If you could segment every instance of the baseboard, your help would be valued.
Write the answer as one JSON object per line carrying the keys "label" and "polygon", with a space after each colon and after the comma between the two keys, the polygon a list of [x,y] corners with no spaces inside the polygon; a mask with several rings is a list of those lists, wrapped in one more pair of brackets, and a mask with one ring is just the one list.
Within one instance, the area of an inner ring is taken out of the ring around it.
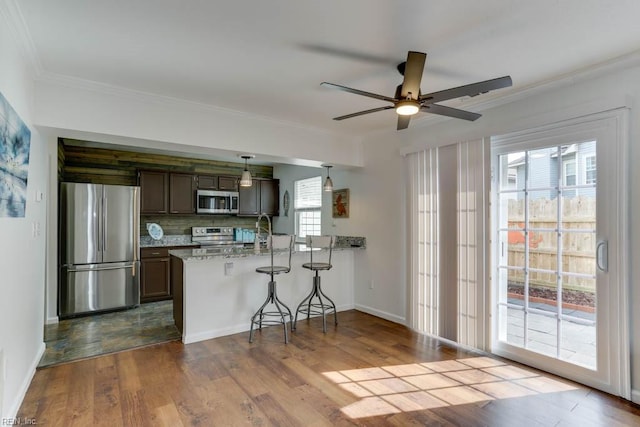
{"label": "baseboard", "polygon": [[188,334],[183,335],[182,341],[184,344],[188,344],[202,341],[215,338],[231,335],[242,332],[249,331],[248,320],[247,323],[248,324],[236,325],[229,327],[223,328],[213,329],[192,334]]}
{"label": "baseboard", "polygon": [[640,404],[640,390],[634,389],[632,389],[631,392],[631,401],[637,404]]}
{"label": "baseboard", "polygon": [[44,342],[42,342],[36,355],[36,356],[32,362],[27,375],[24,380],[14,400],[11,404],[10,408],[5,417],[6,418],[16,418],[19,409],[22,403],[30,385],[34,375],[35,375],[36,369],[45,351],[46,347]]}
{"label": "baseboard", "polygon": [[[250,322],[249,319],[241,324],[228,327],[208,330],[192,334],[183,334],[182,341],[184,344],[188,344],[225,336],[246,332],[249,332],[250,328]],[[338,312],[354,309],[354,305],[349,304],[338,306],[336,308]]]}
{"label": "baseboard", "polygon": [[399,324],[406,325],[406,318],[404,317],[398,316],[394,314],[386,312],[366,306],[362,305],[356,304],[355,309],[384,319]]}
{"label": "baseboard", "polygon": [[50,317],[46,319],[46,325],[57,324],[59,323],[59,317],[57,316],[53,316],[55,317]]}

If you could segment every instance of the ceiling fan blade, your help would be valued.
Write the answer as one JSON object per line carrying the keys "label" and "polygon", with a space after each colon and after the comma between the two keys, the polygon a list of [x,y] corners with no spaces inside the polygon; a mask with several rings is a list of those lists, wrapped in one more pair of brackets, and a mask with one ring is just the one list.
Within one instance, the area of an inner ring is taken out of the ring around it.
{"label": "ceiling fan blade", "polygon": [[441,105],[435,104],[429,104],[421,108],[421,111],[450,117],[462,119],[470,121],[474,121],[481,117],[481,114],[471,112],[457,109]]}
{"label": "ceiling fan blade", "polygon": [[372,93],[335,84],[327,82],[322,82],[321,85],[323,86],[348,92],[355,94],[364,96],[376,99],[390,102],[395,103],[395,99],[385,96]]}
{"label": "ceiling fan blade", "polygon": [[410,122],[411,116],[407,115],[398,115],[397,130],[402,130],[408,128]]}
{"label": "ceiling fan blade", "polygon": [[381,107],[373,109],[358,112],[333,118],[333,120],[342,120],[367,114],[385,110],[392,109],[395,107],[393,106],[384,106],[386,107]]}
{"label": "ceiling fan blade", "polygon": [[505,76],[499,78],[493,79],[453,88],[431,93],[420,96],[420,101],[429,104],[466,96],[475,96],[493,90],[512,86],[512,81],[510,76]]}
{"label": "ceiling fan blade", "polygon": [[409,51],[404,71],[404,78],[401,93],[402,98],[405,99],[410,95],[411,99],[418,99],[423,72],[427,54],[419,52]]}

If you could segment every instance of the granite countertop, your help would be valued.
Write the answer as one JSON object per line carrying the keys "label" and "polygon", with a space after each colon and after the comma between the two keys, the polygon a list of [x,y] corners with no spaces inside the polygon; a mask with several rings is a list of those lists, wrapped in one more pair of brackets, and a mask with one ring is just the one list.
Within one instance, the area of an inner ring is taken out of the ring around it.
{"label": "granite countertop", "polygon": [[164,235],[160,240],[155,240],[148,235],[146,236],[140,236],[140,247],[143,248],[160,247],[183,246],[199,246],[199,243],[194,243],[191,239],[191,235]]}
{"label": "granite countertop", "polygon": [[[181,246],[199,246],[200,243],[192,242],[191,235],[164,235],[160,240],[155,240],[148,235],[140,237],[140,248],[164,247]],[[334,250],[349,249],[366,249],[366,238],[362,237],[344,236],[335,236],[335,243]],[[222,248],[203,248],[199,252],[197,248],[195,249],[200,253],[205,249],[211,252],[211,256],[234,255],[229,252],[221,254]],[[232,248],[237,251],[237,256],[248,256],[249,254],[244,252],[250,251],[253,256],[253,247],[248,248]],[[301,249],[306,246],[297,244],[294,252],[308,251],[308,249]],[[230,248],[224,248],[228,252]]]}
{"label": "granite countertop", "polygon": [[[266,256],[270,255],[270,251],[265,248],[261,248],[257,254],[252,247],[243,247],[245,248],[233,247],[221,248],[203,247],[202,248],[170,250],[169,253],[185,261],[204,260],[224,258],[242,258],[258,256]],[[353,250],[365,250],[364,246],[357,247],[349,245],[336,245],[332,251]],[[295,244],[292,253],[303,253],[308,252],[312,249],[303,244]],[[277,250],[273,253],[286,253],[286,250]]]}

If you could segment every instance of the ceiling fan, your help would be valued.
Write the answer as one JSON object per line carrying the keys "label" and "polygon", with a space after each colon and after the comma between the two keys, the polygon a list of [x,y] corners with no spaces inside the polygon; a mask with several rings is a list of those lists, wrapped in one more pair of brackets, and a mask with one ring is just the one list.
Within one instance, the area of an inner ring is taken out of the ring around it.
{"label": "ceiling fan", "polygon": [[408,51],[407,60],[397,66],[398,71],[404,76],[403,83],[397,87],[396,92],[393,98],[322,81],[321,85],[340,90],[392,103],[393,105],[386,106],[335,117],[338,121],[384,110],[395,109],[398,115],[397,130],[407,129],[411,116],[421,111],[450,117],[473,121],[479,118],[481,114],[457,109],[438,104],[440,102],[465,96],[476,96],[493,90],[511,86],[512,81],[510,76],[506,76],[431,93],[421,95],[420,86],[426,58],[426,54],[421,52]]}

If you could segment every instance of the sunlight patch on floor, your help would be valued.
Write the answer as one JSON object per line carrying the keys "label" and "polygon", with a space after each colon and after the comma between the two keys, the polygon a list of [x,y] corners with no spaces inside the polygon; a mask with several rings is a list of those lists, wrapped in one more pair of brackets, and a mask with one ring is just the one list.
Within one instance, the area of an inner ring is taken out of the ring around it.
{"label": "sunlight patch on floor", "polygon": [[346,406],[341,409],[344,414],[352,418],[358,418],[437,408],[442,407],[547,393],[575,390],[576,387],[522,368],[512,366],[488,357],[474,357],[454,360],[366,368],[340,371],[324,372],[324,376],[361,400]]}

